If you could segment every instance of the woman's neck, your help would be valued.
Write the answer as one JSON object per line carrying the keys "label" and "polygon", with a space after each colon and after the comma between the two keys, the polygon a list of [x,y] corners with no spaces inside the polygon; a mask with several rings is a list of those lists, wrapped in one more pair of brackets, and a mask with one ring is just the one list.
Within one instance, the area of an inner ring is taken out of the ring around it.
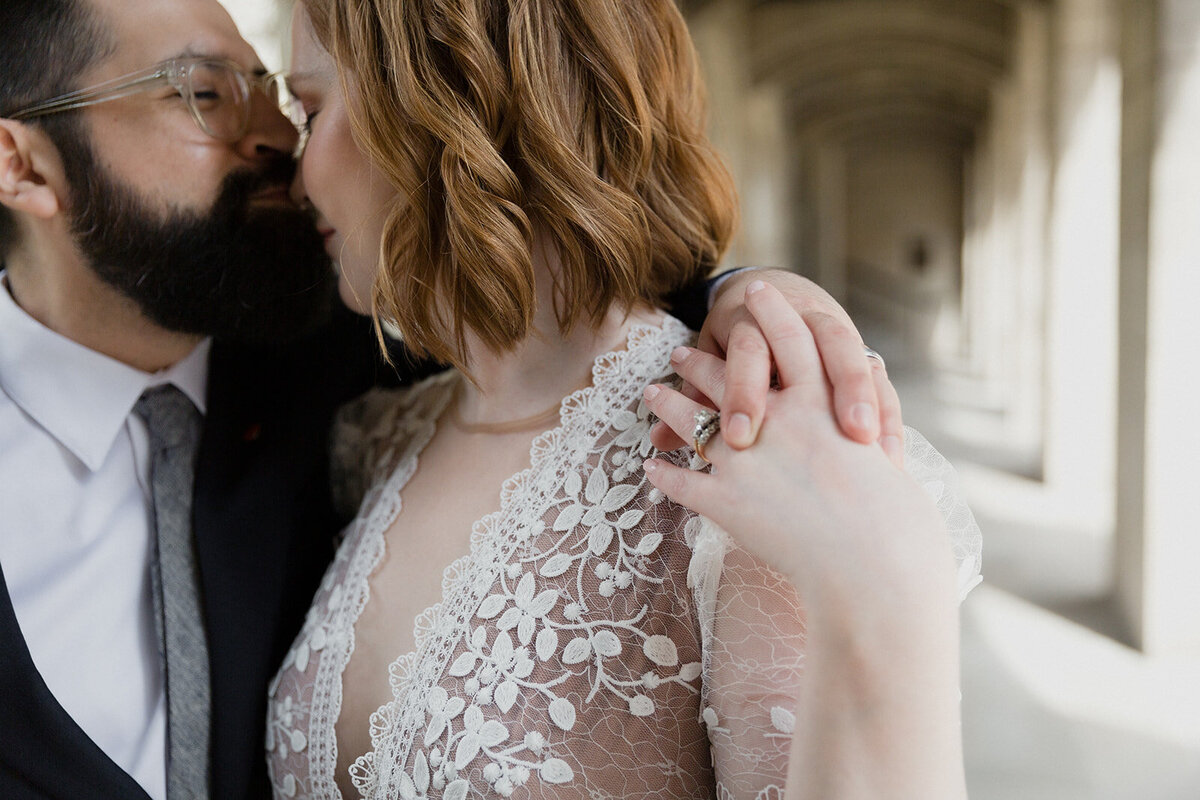
{"label": "woman's neck", "polygon": [[660,317],[653,309],[640,307],[631,311],[611,306],[595,326],[585,318],[567,335],[560,333],[554,312],[552,294],[557,263],[545,247],[537,247],[534,260],[538,303],[530,333],[510,351],[497,353],[470,336],[468,340],[468,368],[475,383],[464,385],[458,400],[457,418],[468,425],[486,425],[520,419],[549,408],[568,394],[590,384],[592,364],[598,355],[623,347],[631,325],[653,323]]}

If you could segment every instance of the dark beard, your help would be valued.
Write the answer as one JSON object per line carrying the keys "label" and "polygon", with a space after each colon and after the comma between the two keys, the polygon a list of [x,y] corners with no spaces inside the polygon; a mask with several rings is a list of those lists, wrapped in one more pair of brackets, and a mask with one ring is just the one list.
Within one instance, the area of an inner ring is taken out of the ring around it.
{"label": "dark beard", "polygon": [[308,334],[327,319],[336,297],[336,276],[311,219],[299,209],[280,205],[251,206],[250,197],[261,189],[290,185],[295,163],[285,157],[259,172],[243,171],[229,175],[212,207],[205,212],[175,209],[158,213],[100,164],[83,138],[63,149],[69,175],[81,176],[72,188],[72,228],[83,255],[100,278],[134,301],[149,319],[166,330],[210,336],[216,339],[261,344],[287,341]]}

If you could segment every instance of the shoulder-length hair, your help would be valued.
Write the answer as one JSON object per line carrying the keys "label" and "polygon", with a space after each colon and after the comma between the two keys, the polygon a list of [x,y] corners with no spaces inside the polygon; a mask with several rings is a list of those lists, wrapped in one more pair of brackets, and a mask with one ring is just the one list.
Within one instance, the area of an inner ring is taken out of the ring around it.
{"label": "shoulder-length hair", "polygon": [[674,0],[303,0],[318,38],[337,62],[357,143],[398,190],[386,214],[380,264],[372,295],[373,316],[393,321],[408,345],[442,361],[464,367],[467,329],[498,353],[512,348],[530,332],[536,302],[532,254],[536,234],[547,242],[561,263],[554,312],[564,334],[583,319],[597,325],[611,304],[662,303],[668,293],[702,278],[715,267],[728,245],[735,224],[736,200],[732,180],[707,139],[704,92],[693,44]]}

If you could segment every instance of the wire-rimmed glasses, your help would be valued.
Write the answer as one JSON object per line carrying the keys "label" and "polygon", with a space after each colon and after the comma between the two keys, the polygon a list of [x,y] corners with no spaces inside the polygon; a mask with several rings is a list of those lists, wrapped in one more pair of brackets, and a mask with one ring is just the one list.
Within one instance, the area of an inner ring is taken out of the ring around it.
{"label": "wire-rimmed glasses", "polygon": [[230,142],[240,140],[249,130],[251,111],[251,91],[260,89],[298,129],[302,130],[304,121],[303,110],[287,86],[285,74],[281,72],[259,74],[249,73],[232,60],[210,57],[172,59],[142,70],[124,75],[96,85],[71,92],[18,110],[6,116],[13,120],[27,119],[86,107],[122,98],[166,84],[174,88],[184,99],[196,123],[205,134],[222,141]]}

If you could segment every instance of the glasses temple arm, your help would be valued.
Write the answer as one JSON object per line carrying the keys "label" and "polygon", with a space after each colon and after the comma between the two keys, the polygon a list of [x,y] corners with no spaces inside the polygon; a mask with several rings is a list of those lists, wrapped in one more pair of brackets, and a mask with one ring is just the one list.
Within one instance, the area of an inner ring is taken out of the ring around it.
{"label": "glasses temple arm", "polygon": [[145,84],[169,77],[169,73],[159,66],[150,71],[137,73],[119,77],[93,87],[68,93],[17,111],[7,117],[13,120],[20,120],[85,107],[101,101],[118,99],[139,92]]}

